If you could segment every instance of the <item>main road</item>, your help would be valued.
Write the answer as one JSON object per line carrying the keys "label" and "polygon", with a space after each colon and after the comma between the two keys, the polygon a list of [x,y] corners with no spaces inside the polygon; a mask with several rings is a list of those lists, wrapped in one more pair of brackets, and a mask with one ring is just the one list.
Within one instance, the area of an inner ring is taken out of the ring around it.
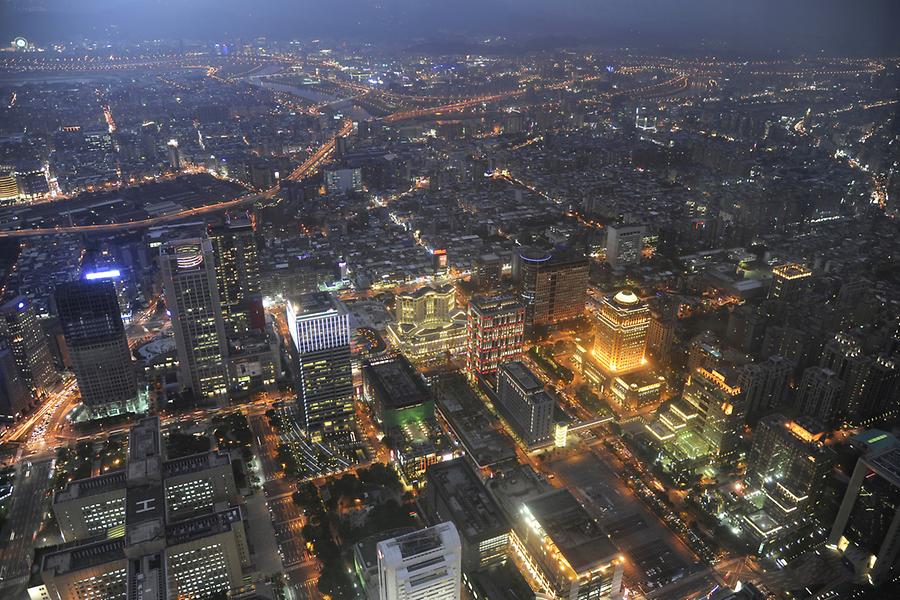
{"label": "main road", "polygon": [[49,459],[35,462],[23,461],[17,465],[14,487],[7,519],[0,533],[0,590],[9,590],[3,596],[16,597],[16,593],[22,593],[29,576],[32,557],[32,549],[42,529],[43,514],[48,505],[52,484],[52,464]]}

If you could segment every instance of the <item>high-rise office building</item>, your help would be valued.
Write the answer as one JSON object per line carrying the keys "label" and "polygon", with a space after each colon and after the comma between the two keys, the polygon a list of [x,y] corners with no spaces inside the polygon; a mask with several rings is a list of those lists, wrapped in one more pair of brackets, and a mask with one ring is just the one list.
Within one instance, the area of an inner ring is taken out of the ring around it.
{"label": "high-rise office building", "polygon": [[646,351],[648,356],[652,358],[655,363],[661,366],[667,366],[671,359],[672,349],[675,337],[675,325],[676,320],[674,316],[657,313],[653,313],[648,327]]}
{"label": "high-rise office building", "polygon": [[868,423],[880,419],[896,419],[900,411],[900,366],[897,359],[883,354],[875,357],[869,365],[866,380],[866,384],[859,398],[857,405],[856,423]]}
{"label": "high-rise office building", "polygon": [[15,360],[21,378],[34,399],[39,399],[48,393],[50,387],[58,381],[58,375],[54,366],[47,338],[42,328],[33,305],[25,296],[19,296],[0,306],[0,337],[6,340]]}
{"label": "high-rise office building", "polygon": [[66,344],[83,403],[92,418],[115,415],[139,408],[138,385],[113,282],[106,280],[82,280],[60,284],[56,289],[56,305]]}
{"label": "high-rise office building", "polygon": [[829,369],[818,367],[811,367],[804,370],[797,394],[797,403],[801,414],[815,418],[829,426],[836,424],[845,412],[843,404],[844,396],[844,383],[838,378],[836,373]]}
{"label": "high-rise office building", "polygon": [[579,317],[584,314],[589,273],[589,262],[585,257],[572,254],[526,249],[513,254],[512,274],[521,302],[525,306],[527,327],[550,324]]}
{"label": "high-rise office building", "polygon": [[224,224],[210,229],[209,236],[215,257],[215,270],[222,313],[228,337],[240,336],[250,330],[264,328],[264,318],[260,290],[260,268],[256,242],[253,227],[248,219],[233,219]]}
{"label": "high-rise office building", "polygon": [[553,412],[555,402],[545,389],[541,381],[521,362],[514,361],[500,364],[497,377],[497,407],[516,434],[527,446],[532,447],[549,444],[553,441]]}
{"label": "high-rise office building", "polygon": [[900,564],[900,447],[893,443],[888,449],[878,448],[858,460],[828,538],[828,545],[835,548],[846,562],[853,566],[858,576],[877,586],[896,577]]}
{"label": "high-rise office building", "polygon": [[812,271],[802,265],[792,263],[775,266],[772,271],[772,278],[767,298],[771,300],[778,300],[790,303],[798,300],[809,285]]}
{"label": "high-rise office building", "polygon": [[690,419],[693,430],[705,441],[708,448],[707,455],[716,459],[721,464],[734,464],[738,458],[739,445],[744,416],[743,397],[734,377],[730,378],[720,372],[697,368],[689,377],[683,392],[683,401],[694,416]]}
{"label": "high-rise office building", "polygon": [[501,363],[521,359],[524,340],[525,312],[524,307],[514,299],[506,297],[473,299],[469,306],[467,324],[467,371],[471,377],[495,373]]}
{"label": "high-rise office building", "polygon": [[624,565],[620,553],[609,537],[568,489],[563,488],[525,499],[515,521],[514,543],[520,551],[513,553],[513,559],[522,572],[533,570],[551,597],[557,598],[610,600],[621,597]]}
{"label": "high-rise office building", "polygon": [[600,364],[607,372],[620,375],[640,369],[645,363],[645,353],[646,341],[650,320],[650,313],[647,305],[631,291],[623,290],[614,295],[603,298],[600,304],[598,325],[594,344],[593,353]]}
{"label": "high-rise office building", "polygon": [[499,256],[495,253],[481,254],[473,260],[472,267],[472,280],[477,290],[482,291],[495,289],[499,287],[501,280],[503,264]]}
{"label": "high-rise office building", "polygon": [[324,175],[326,189],[330,193],[344,193],[352,191],[361,191],[363,188],[363,181],[361,168],[357,167],[345,167],[343,168],[330,168],[325,170]]}
{"label": "high-rise office building", "polygon": [[620,224],[607,226],[606,262],[614,269],[629,267],[639,264],[643,247],[643,241],[645,230],[644,226]]}
{"label": "high-rise office building", "polygon": [[351,360],[349,315],[344,305],[327,293],[317,292],[300,296],[297,300],[288,302],[286,310],[288,326],[294,345],[296,374],[298,383],[298,400],[300,405],[301,425],[313,441],[347,440],[351,438],[355,419]]}
{"label": "high-rise office building", "polygon": [[68,543],[44,554],[39,562],[42,584],[29,589],[30,597],[63,600],[124,599],[163,600],[170,598],[206,598],[246,591],[251,560],[245,525],[245,514],[240,505],[228,506],[236,495],[229,456],[209,453],[164,461],[159,417],[142,419],[130,430],[124,470],[74,482],[56,497],[54,508]]}
{"label": "high-rise office building", "polygon": [[132,316],[131,298],[129,294],[129,287],[126,275],[117,265],[117,261],[113,252],[108,248],[104,248],[88,259],[91,267],[83,272],[83,278],[90,280],[108,280],[112,282],[116,290],[122,316],[125,323],[130,323]]}
{"label": "high-rise office building", "polygon": [[746,418],[751,421],[765,415],[779,407],[784,401],[788,388],[789,380],[793,371],[794,365],[781,356],[770,356],[767,360],[745,366],[740,373],[738,383],[744,393],[746,408]]}
{"label": "high-rise office building", "polygon": [[459,600],[461,596],[461,545],[458,531],[451,521],[422,530],[379,542],[377,548],[380,600]]}
{"label": "high-rise office building", "polygon": [[204,238],[187,238],[165,242],[160,248],[160,262],[167,305],[171,315],[179,363],[181,387],[191,389],[195,395],[201,398],[223,397],[228,391],[227,343],[216,278],[216,265],[211,242]]}
{"label": "high-rise office building", "polygon": [[797,511],[817,513],[825,485],[837,455],[826,443],[826,434],[821,424],[809,418],[791,420],[778,413],[762,418],[754,431],[753,442],[747,462],[747,483],[763,491],[776,516],[787,518]]}

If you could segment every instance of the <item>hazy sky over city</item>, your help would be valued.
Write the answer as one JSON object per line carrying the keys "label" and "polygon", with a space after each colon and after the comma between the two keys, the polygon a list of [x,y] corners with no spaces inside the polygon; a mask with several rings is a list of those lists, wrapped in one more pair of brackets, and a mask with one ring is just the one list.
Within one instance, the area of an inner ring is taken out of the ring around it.
{"label": "hazy sky over city", "polygon": [[828,50],[838,52],[894,52],[898,46],[896,26],[900,19],[900,2],[889,0],[252,0],[0,0],[3,13],[2,26],[5,36],[24,35],[39,39],[119,37],[123,39],[173,38],[194,39],[265,35],[281,38],[314,36],[377,39],[388,37],[399,42],[504,35],[512,37],[569,36],[616,45],[697,47],[726,40],[737,49]]}

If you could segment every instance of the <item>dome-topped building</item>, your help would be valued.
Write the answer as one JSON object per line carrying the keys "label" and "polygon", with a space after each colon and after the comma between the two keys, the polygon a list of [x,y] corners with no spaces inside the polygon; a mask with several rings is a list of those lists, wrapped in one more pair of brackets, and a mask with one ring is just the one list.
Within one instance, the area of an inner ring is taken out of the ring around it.
{"label": "dome-topped building", "polygon": [[640,369],[646,362],[644,357],[647,333],[650,320],[650,311],[646,304],[632,290],[621,290],[615,294],[604,298],[600,303],[599,320],[593,353],[602,368],[611,374],[620,375]]}
{"label": "dome-topped building", "polygon": [[640,299],[630,290],[623,290],[616,293],[613,297],[613,301],[617,304],[621,306],[631,306],[640,303]]}

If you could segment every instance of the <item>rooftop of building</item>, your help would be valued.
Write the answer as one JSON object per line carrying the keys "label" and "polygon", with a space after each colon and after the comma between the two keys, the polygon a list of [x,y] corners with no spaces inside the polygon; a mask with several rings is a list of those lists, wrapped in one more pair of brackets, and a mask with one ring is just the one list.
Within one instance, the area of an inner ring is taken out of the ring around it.
{"label": "rooftop of building", "polygon": [[124,490],[126,486],[126,472],[122,470],[110,472],[94,477],[72,481],[68,483],[64,490],[57,492],[54,499],[54,503],[59,503],[66,502],[80,498],[120,490]]}
{"label": "rooftop of building", "polygon": [[444,535],[455,529],[452,523],[442,523],[431,527],[416,531],[378,543],[378,547],[385,548],[396,548],[403,559],[408,559],[441,548],[444,543]]}
{"label": "rooftop of building", "polygon": [[487,481],[486,485],[503,508],[510,519],[517,519],[521,513],[522,505],[529,500],[550,492],[555,488],[529,465],[525,464],[517,464]]}
{"label": "rooftop of building", "polygon": [[545,533],[552,541],[571,568],[579,573],[610,563],[618,557],[618,551],[609,538],[568,489],[558,489],[526,502],[527,511],[538,522]]}
{"label": "rooftop of building", "polygon": [[368,536],[353,546],[355,553],[366,570],[377,568],[377,544],[382,541],[406,535],[417,530],[411,527],[403,527],[405,528],[393,529]]}
{"label": "rooftop of building", "polygon": [[229,454],[222,454],[212,451],[201,453],[165,461],[163,465],[163,473],[164,477],[171,477],[198,472],[222,466],[228,466],[231,462]]}
{"label": "rooftop of building", "polygon": [[157,483],[143,485],[129,485],[126,497],[126,522],[129,530],[144,523],[163,519],[165,515],[165,509],[164,492],[161,484]]}
{"label": "rooftop of building", "polygon": [[543,384],[521,361],[513,361],[501,364],[500,369],[508,374],[518,386],[526,392],[537,392],[545,389]]}
{"label": "rooftop of building", "polygon": [[430,294],[442,294],[455,293],[455,287],[451,284],[447,283],[439,286],[427,286],[421,287],[412,292],[406,293],[401,293],[397,295],[398,298],[403,297],[413,298],[417,299]]}
{"label": "rooftop of building", "polygon": [[486,489],[463,457],[429,466],[426,475],[428,486],[434,486],[434,493],[448,505],[451,512],[451,517],[462,537],[469,541],[476,542],[483,539],[489,539],[509,532],[511,527],[495,500],[489,495]]}
{"label": "rooftop of building", "polygon": [[148,417],[142,419],[130,429],[128,443],[128,460],[142,460],[151,457],[159,456],[161,452],[160,441],[160,421],[158,417]]}
{"label": "rooftop of building", "polygon": [[506,296],[495,296],[497,297],[473,298],[470,302],[470,307],[482,314],[491,314],[504,312],[517,309],[524,310],[520,303],[512,297]]}
{"label": "rooftop of building", "polygon": [[43,555],[41,571],[46,572],[53,572],[56,576],[89,568],[114,561],[125,559],[125,542],[123,538],[112,539],[80,544]]}
{"label": "rooftop of building", "polygon": [[482,467],[515,460],[515,448],[511,440],[494,428],[481,400],[477,397],[461,375],[455,374],[440,378],[435,386],[435,395],[440,411],[475,463]]}
{"label": "rooftop of building", "polygon": [[850,444],[860,448],[865,452],[870,452],[875,453],[898,445],[898,440],[894,435],[885,431],[878,429],[870,429],[854,435],[850,439]]}
{"label": "rooftop of building", "polygon": [[613,302],[621,306],[633,306],[639,303],[641,301],[635,293],[630,290],[621,290],[612,297]]}
{"label": "rooftop of building", "polygon": [[759,510],[743,517],[745,521],[759,536],[764,538],[773,535],[783,527],[764,510]]}
{"label": "rooftop of building", "polygon": [[367,382],[375,388],[375,392],[384,408],[389,409],[405,408],[423,403],[430,399],[430,392],[421,377],[407,359],[403,355],[399,354],[385,359],[366,361],[363,367],[364,376]]}
{"label": "rooftop of building", "polygon": [[245,520],[242,509],[239,506],[177,522],[168,526],[165,533],[168,547],[182,544],[197,539],[213,535],[231,530],[234,523]]}
{"label": "rooftop of building", "polygon": [[828,433],[824,425],[814,418],[809,416],[801,416],[795,419],[791,419],[779,413],[776,413],[765,417],[762,421],[772,428],[779,427],[783,428],[785,433],[791,436],[795,439],[806,444],[815,445],[820,445],[824,443],[827,437]]}
{"label": "rooftop of building", "polygon": [[812,275],[812,271],[802,265],[794,263],[790,263],[777,266],[773,268],[773,274],[775,274],[786,279],[798,279],[811,276]]}
{"label": "rooftop of building", "polygon": [[877,473],[889,481],[895,487],[900,488],[900,447],[895,445],[889,449],[884,451],[877,451],[873,454],[866,457],[865,460]]}
{"label": "rooftop of building", "polygon": [[303,317],[325,313],[330,311],[343,312],[345,307],[333,296],[326,292],[311,292],[301,295],[291,302],[295,313],[299,317]]}

